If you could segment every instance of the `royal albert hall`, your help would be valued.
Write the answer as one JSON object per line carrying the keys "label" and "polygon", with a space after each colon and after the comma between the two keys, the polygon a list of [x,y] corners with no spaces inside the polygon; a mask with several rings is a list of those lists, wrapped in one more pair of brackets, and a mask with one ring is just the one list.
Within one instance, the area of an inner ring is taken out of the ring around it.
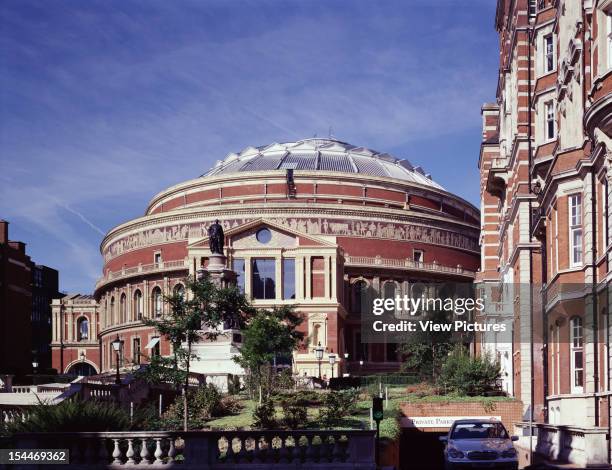
{"label": "royal albert hall", "polygon": [[[400,364],[395,344],[362,344],[360,332],[360,297],[368,286],[386,297],[404,294],[416,281],[472,281],[480,264],[479,244],[479,211],[473,205],[443,189],[422,170],[403,159],[333,139],[314,138],[245,149],[229,155],[200,177],[173,186],[153,197],[143,216],[113,228],[103,239],[100,250],[104,258],[103,274],[95,286],[95,309],[89,300],[81,310],[73,297],[69,311],[54,303],[54,366],[65,373],[77,363],[88,363],[94,372],[113,371],[116,366],[116,356],[111,343],[119,338],[122,344],[120,364],[124,369],[146,363],[151,354],[170,354],[170,345],[152,329],[143,325],[140,319],[162,317],[168,312],[162,296],[183,288],[185,278],[206,266],[210,255],[207,229],[217,218],[224,229],[227,267],[237,274],[237,283],[256,307],[290,304],[303,316],[304,343],[293,354],[294,373],[316,377],[319,369],[314,349],[319,345],[326,350],[321,366],[325,375],[355,374],[398,370]],[[214,345],[196,370],[213,373],[237,373],[231,358],[240,344],[240,335],[231,335],[229,344]],[[332,367],[327,359],[330,353],[338,358]]]}

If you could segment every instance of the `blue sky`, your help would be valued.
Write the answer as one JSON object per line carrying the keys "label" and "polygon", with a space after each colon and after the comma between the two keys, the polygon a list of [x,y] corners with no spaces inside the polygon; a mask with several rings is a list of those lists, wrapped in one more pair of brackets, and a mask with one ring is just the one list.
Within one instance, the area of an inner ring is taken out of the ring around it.
{"label": "blue sky", "polygon": [[142,214],[149,199],[161,189],[199,175],[228,153],[252,146],[329,134],[330,125],[338,139],[394,154],[424,167],[444,187],[476,204],[478,200],[477,162],[481,135],[480,105],[495,97],[498,51],[493,22],[495,2],[491,0],[404,0],[379,2],[351,0],[253,1],[82,0],[54,1],[3,0],[0,4],[0,217],[11,221],[11,239],[25,241],[33,260],[59,269],[62,291],[89,293],[101,271],[100,241],[104,233],[115,225]]}

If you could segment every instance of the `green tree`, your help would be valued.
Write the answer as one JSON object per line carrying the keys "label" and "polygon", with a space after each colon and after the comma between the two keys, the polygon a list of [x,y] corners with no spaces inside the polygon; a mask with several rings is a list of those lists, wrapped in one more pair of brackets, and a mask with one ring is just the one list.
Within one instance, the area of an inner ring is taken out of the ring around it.
{"label": "green tree", "polygon": [[488,355],[472,357],[464,347],[457,346],[446,359],[441,369],[441,373],[437,381],[438,385],[446,391],[462,395],[473,396],[477,396],[484,395],[494,389],[496,382],[500,377],[501,370],[500,365],[497,361],[493,361]]}
{"label": "green tree", "polygon": [[295,313],[293,307],[283,306],[269,310],[259,310],[249,321],[243,331],[243,340],[239,354],[233,359],[248,372],[251,395],[259,388],[263,388],[262,393],[268,396],[271,391],[273,371],[269,367],[276,357],[290,355],[303,338],[304,334],[297,329],[304,319]]}
{"label": "green tree", "polygon": [[189,374],[191,361],[194,357],[192,350],[193,344],[203,339],[215,341],[220,333],[219,326],[230,321],[235,328],[243,328],[250,316],[254,315],[254,310],[245,297],[235,286],[225,287],[218,287],[207,276],[202,279],[187,278],[184,293],[175,293],[171,296],[164,297],[164,301],[170,306],[169,314],[160,319],[145,319],[144,323],[155,328],[170,343],[172,351],[170,357],[155,356],[150,358],[150,365],[140,374],[150,383],[171,382],[178,392],[182,386],[183,391],[184,429],[188,427],[188,408],[186,391],[189,383]]}

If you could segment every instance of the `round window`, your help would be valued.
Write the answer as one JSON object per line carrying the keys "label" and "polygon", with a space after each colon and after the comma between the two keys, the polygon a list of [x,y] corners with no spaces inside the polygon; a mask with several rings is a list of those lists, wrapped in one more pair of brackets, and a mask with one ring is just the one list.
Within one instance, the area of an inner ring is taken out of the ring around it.
{"label": "round window", "polygon": [[270,230],[266,228],[263,228],[258,231],[257,230],[256,236],[257,240],[261,243],[264,244],[268,243],[271,239],[272,236]]}

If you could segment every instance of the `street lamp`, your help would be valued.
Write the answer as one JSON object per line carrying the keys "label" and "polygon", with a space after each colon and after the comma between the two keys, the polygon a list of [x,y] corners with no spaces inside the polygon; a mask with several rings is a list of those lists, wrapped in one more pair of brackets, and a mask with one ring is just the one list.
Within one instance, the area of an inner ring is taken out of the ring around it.
{"label": "street lamp", "polygon": [[331,367],[331,378],[334,378],[334,366],[337,357],[336,354],[331,353],[328,356],[329,363]]}
{"label": "street lamp", "polygon": [[315,356],[318,362],[318,367],[319,379],[321,379],[322,378],[321,373],[321,362],[323,358],[324,349],[319,342],[317,347],[315,349]]}
{"label": "street lamp", "polygon": [[116,338],[112,343],[113,349],[115,350],[116,354],[116,377],[115,382],[117,385],[121,384],[120,374],[119,369],[119,352],[121,348],[121,339],[120,341],[119,336],[118,333]]}
{"label": "street lamp", "polygon": [[344,355],[345,360],[348,360],[349,356],[349,353],[347,352],[345,352]]}
{"label": "street lamp", "polygon": [[32,361],[33,373],[36,374],[37,372],[38,364],[39,363],[35,360]]}

